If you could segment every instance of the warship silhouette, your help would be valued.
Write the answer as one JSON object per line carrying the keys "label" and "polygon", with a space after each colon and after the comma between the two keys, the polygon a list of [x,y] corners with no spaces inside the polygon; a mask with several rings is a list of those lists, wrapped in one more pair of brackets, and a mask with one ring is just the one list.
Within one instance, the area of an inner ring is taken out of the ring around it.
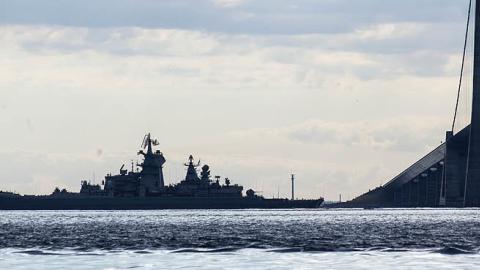
{"label": "warship silhouette", "polygon": [[236,184],[232,185],[228,178],[224,178],[224,184],[220,184],[220,176],[215,176],[215,182],[211,178],[209,165],[203,165],[199,176],[197,170],[201,161],[195,162],[192,155],[188,158],[188,162],[184,164],[187,168],[185,179],[176,184],[166,186],[164,182],[163,167],[166,160],[161,150],[154,150],[153,146],[158,146],[158,142],[148,134],[144,137],[139,155],[143,157],[143,162],[136,165],[141,169],[134,170],[133,162],[131,171],[126,170],[122,164],[118,175],[107,174],[101,185],[92,184],[87,181],[82,181],[80,191],[78,193],[56,188],[52,194],[40,196],[36,195],[24,195],[8,192],[0,192],[0,209],[5,210],[123,210],[162,209],[236,209],[259,208],[317,208],[324,202],[323,198],[312,200],[294,200],[293,195],[293,179],[292,183],[292,199],[268,198],[258,195],[253,189],[246,190],[246,196],[242,195],[243,187]]}

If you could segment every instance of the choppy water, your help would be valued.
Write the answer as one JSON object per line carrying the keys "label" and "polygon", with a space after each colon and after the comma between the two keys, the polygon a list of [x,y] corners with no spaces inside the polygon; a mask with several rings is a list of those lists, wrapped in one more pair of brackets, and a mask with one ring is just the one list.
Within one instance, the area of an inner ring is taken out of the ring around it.
{"label": "choppy water", "polygon": [[407,210],[396,209],[392,210],[190,210],[134,211],[0,211],[0,269],[30,269],[42,266],[46,269],[71,269],[186,268],[234,268],[241,269],[250,268],[277,269],[281,268],[328,269],[372,269],[390,267],[410,269],[455,268],[480,268],[480,209],[463,210],[429,209]]}

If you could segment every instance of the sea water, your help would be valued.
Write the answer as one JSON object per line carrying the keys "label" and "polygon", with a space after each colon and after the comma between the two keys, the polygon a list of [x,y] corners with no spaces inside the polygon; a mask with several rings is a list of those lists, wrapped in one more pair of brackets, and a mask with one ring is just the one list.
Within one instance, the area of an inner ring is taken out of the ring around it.
{"label": "sea water", "polygon": [[0,211],[0,269],[248,269],[429,269],[480,269],[480,209],[415,209],[331,210],[318,209],[314,210],[169,210],[147,211]]}

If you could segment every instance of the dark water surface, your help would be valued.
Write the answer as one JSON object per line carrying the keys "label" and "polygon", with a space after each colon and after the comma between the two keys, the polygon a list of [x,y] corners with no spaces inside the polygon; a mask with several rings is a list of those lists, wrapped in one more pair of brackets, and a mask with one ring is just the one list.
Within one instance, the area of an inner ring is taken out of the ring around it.
{"label": "dark water surface", "polygon": [[148,250],[167,250],[175,252],[225,252],[248,248],[279,252],[318,251],[371,251],[436,250],[440,253],[454,254],[461,253],[477,253],[480,243],[480,210],[475,209],[465,210],[428,209],[408,210],[394,209],[396,210],[170,210],[148,211],[0,211],[0,249],[27,249],[42,250],[46,255],[46,250],[54,251],[64,249],[83,251],[102,250],[106,251],[119,250],[139,251]]}

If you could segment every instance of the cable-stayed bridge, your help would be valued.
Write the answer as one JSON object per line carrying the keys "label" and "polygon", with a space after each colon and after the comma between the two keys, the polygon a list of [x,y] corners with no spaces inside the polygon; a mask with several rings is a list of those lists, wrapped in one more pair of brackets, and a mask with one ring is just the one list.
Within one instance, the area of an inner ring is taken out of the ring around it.
{"label": "cable-stayed bridge", "polygon": [[419,160],[382,186],[368,192],[341,205],[355,207],[480,207],[480,1],[476,2],[471,0],[469,4],[465,40],[455,113],[451,130],[446,132],[445,142]]}

